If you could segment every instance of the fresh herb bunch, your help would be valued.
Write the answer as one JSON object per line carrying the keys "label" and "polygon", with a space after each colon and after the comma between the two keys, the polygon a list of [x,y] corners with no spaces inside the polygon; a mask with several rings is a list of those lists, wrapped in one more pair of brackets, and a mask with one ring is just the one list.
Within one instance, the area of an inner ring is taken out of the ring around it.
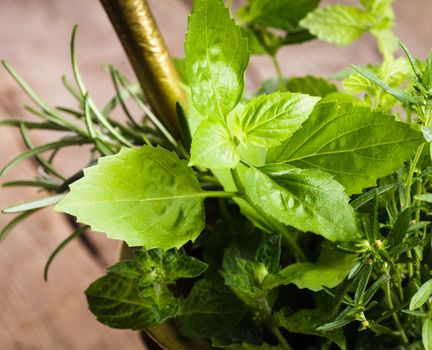
{"label": "fresh herb bunch", "polygon": [[[147,330],[173,319],[182,336],[209,340],[214,347],[228,349],[327,349],[337,346],[343,349],[432,349],[432,296],[430,222],[432,171],[430,142],[432,138],[432,54],[424,61],[414,58],[403,44],[404,57],[394,58],[397,40],[391,31],[394,18],[390,0],[361,0],[359,7],[333,5],[320,9],[318,0],[249,0],[237,13],[241,25],[236,24],[221,0],[195,0],[186,37],[186,57],[177,63],[189,98],[189,106],[176,106],[183,136],[177,141],[149,109],[138,85],[131,83],[113,67],[108,67],[117,93],[101,110],[93,103],[78,70],[74,48],[76,29],[72,37],[72,64],[76,85],[63,78],[66,87],[78,101],[79,109],[52,107],[38,97],[8,63],[3,64],[39,108],[27,108],[43,121],[3,120],[0,125],[19,127],[28,150],[4,166],[0,176],[25,159],[34,158],[43,170],[37,179],[8,182],[5,186],[35,186],[53,194],[47,198],[3,209],[3,213],[21,213],[0,232],[3,238],[22,220],[43,207],[57,203],[56,210],[75,216],[82,225],[54,252],[45,268],[69,241],[90,228],[134,247],[134,257],[111,266],[106,275],[93,283],[86,292],[90,308],[100,322],[112,327]],[[282,77],[276,55],[279,47],[317,38],[342,45],[348,44],[367,31],[373,34],[384,57],[382,66],[353,67],[342,74],[342,93],[333,82],[317,77]],[[279,79],[266,82],[252,98],[244,96],[244,76],[250,53],[271,55]],[[89,167],[66,180],[53,165],[53,159],[64,147],[93,144]],[[30,129],[47,129],[63,133],[58,141],[34,148],[28,133]],[[130,98],[143,110],[144,119],[135,119],[124,101]],[[115,108],[122,108],[128,120],[124,124],[110,116]]]}

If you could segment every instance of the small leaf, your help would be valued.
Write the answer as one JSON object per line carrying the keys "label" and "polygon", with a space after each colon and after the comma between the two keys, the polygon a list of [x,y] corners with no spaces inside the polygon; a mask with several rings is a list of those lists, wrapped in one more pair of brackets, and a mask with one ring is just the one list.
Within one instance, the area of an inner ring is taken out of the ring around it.
{"label": "small leaf", "polygon": [[354,211],[348,203],[349,198],[344,192],[344,188],[328,174],[317,169],[299,169],[282,165],[257,169],[252,167],[247,170],[244,184],[246,192],[253,202],[268,215],[285,224],[293,226],[303,231],[310,231],[319,234],[332,241],[338,240],[343,241],[354,240],[360,237]]}
{"label": "small leaf", "polygon": [[312,34],[316,35],[319,39],[340,45],[346,45],[351,43],[366,31],[368,30],[371,19],[367,13],[357,8],[341,5],[330,5],[325,8],[319,9],[309,13],[300,23],[300,25],[308,29]]}
{"label": "small leaf", "polygon": [[205,120],[199,125],[194,134],[192,142],[190,165],[194,165],[209,168],[215,169],[234,168],[241,159],[237,150],[237,146],[224,121],[212,118],[212,119]]}
{"label": "small leaf", "polygon": [[236,116],[233,127],[233,134],[243,143],[249,143],[266,146],[274,146],[291,137],[293,133],[299,129],[301,125],[308,117],[319,98],[306,95],[298,94],[276,92],[270,95],[262,95],[250,101],[242,113]]}
{"label": "small leaf", "polygon": [[116,274],[108,274],[92,283],[85,293],[88,301],[90,310],[96,315],[98,321],[110,327],[115,328],[138,330],[144,330],[156,325],[156,320],[154,319],[150,304],[142,300],[139,296],[139,288],[136,280],[128,279]]}
{"label": "small leaf", "polygon": [[320,0],[249,0],[246,6],[242,7],[238,12],[239,19],[248,24],[254,24],[266,27],[270,27],[290,31],[297,29],[299,21],[318,6]]}
{"label": "small leaf", "polygon": [[244,85],[244,72],[248,63],[249,55],[247,41],[243,36],[240,29],[230,17],[229,11],[220,0],[196,0],[194,4],[192,13],[189,19],[185,45],[187,77],[191,87],[193,104],[202,116],[206,117],[213,116],[218,116],[223,119],[237,104],[243,93]]}
{"label": "small leaf", "polygon": [[396,247],[401,244],[407,233],[411,220],[412,208],[407,208],[400,214],[395,223],[388,239],[388,244],[390,248]]}
{"label": "small leaf", "polygon": [[181,246],[190,240],[194,240],[200,233],[204,225],[203,201],[205,196],[191,168],[188,168],[186,162],[180,159],[173,153],[159,147],[144,146],[140,149],[123,149],[119,154],[100,158],[98,165],[84,170],[84,177],[70,186],[71,192],[57,205],[56,209],[78,217],[78,221],[90,225],[93,230],[104,232],[111,238],[124,240],[131,246],[143,246],[149,249],[156,247],[167,249]]}
{"label": "small leaf", "polygon": [[2,213],[7,214],[23,212],[42,208],[52,205],[56,204],[62,200],[66,195],[67,194],[61,193],[63,194],[59,194],[47,197],[16,205],[15,205],[2,209]]}
{"label": "small leaf", "polygon": [[423,193],[425,194],[416,195],[413,197],[417,200],[422,201],[429,203],[432,203],[432,193]]}
{"label": "small leaf", "polygon": [[360,195],[356,198],[350,202],[351,206],[355,209],[357,209],[361,207],[373,199],[390,190],[395,188],[397,184],[387,184],[375,188]]}
{"label": "small leaf", "polygon": [[342,330],[322,331],[316,329],[322,323],[326,313],[318,309],[305,309],[297,311],[290,315],[287,309],[283,309],[276,313],[275,317],[280,326],[292,333],[297,333],[324,337],[332,341],[342,349],[346,349],[346,344],[345,337]]}
{"label": "small leaf", "polygon": [[285,285],[291,283],[295,284],[299,288],[306,288],[310,290],[317,291],[324,289],[324,287],[333,288],[342,282],[353,266],[355,262],[355,255],[336,252],[326,248],[322,252],[319,258],[316,262],[294,263],[283,269],[276,275],[271,275],[264,281],[264,285],[269,289],[271,289],[281,285]]}
{"label": "small leaf", "polygon": [[430,279],[421,286],[416,293],[412,296],[409,307],[409,310],[415,310],[419,308],[429,299],[432,294],[432,279]]}
{"label": "small leaf", "polygon": [[416,98],[410,95],[402,90],[394,88],[390,86],[367,69],[358,66],[352,65],[353,69],[355,70],[363,76],[380,87],[386,92],[401,102],[406,105],[416,104],[418,102]]}
{"label": "small leaf", "polygon": [[285,84],[286,90],[292,92],[296,92],[313,96],[325,97],[327,95],[338,91],[337,86],[327,80],[323,78],[311,76],[306,76],[304,77],[293,77],[288,80]]}
{"label": "small leaf", "polygon": [[432,321],[430,318],[426,318],[423,322],[422,331],[422,338],[423,344],[426,350],[430,350],[432,347]]}

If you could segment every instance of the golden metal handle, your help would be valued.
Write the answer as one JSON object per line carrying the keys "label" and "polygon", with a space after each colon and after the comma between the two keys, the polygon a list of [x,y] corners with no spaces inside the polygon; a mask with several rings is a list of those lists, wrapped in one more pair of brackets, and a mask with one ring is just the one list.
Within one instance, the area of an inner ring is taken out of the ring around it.
{"label": "golden metal handle", "polygon": [[177,117],[175,104],[178,100],[184,106],[186,100],[183,92],[178,84],[180,79],[175,67],[146,0],[100,0],[122,44],[149,103],[152,109],[175,138],[179,139],[180,133],[180,127]]}

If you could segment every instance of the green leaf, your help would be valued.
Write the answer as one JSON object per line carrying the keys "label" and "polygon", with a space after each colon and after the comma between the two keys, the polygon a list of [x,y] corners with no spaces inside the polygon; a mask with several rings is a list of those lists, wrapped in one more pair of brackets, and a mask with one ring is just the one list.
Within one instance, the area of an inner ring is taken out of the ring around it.
{"label": "green leaf", "polygon": [[191,154],[190,165],[194,165],[203,167],[216,169],[233,168],[237,165],[240,160],[239,154],[237,150],[237,146],[224,121],[212,117],[211,119],[205,120],[199,125],[194,134],[191,147]]}
{"label": "green leaf", "polygon": [[340,45],[345,45],[349,44],[355,40],[366,31],[368,30],[371,20],[370,15],[363,11],[357,8],[341,5],[330,5],[325,8],[321,8],[309,13],[300,23],[301,26],[307,28],[312,34],[316,35],[319,39]]}
{"label": "green leaf", "polygon": [[292,333],[298,333],[310,335],[314,335],[324,337],[332,341],[342,349],[346,349],[346,344],[345,337],[342,330],[322,331],[316,329],[323,323],[323,319],[326,313],[318,309],[306,309],[300,310],[290,315],[288,309],[285,308],[276,313],[275,318],[280,326]]}
{"label": "green leaf", "polygon": [[194,241],[204,227],[203,201],[205,196],[192,170],[187,167],[186,161],[180,160],[177,155],[160,147],[145,146],[140,149],[123,149],[119,154],[100,158],[97,166],[84,169],[84,177],[70,186],[71,191],[56,207],[56,211],[62,211],[77,217],[79,221],[91,226],[93,230],[105,232],[109,238],[124,240],[131,246],[143,246],[149,249],[156,247],[164,249],[181,246],[190,240]]}
{"label": "green leaf", "polygon": [[416,195],[413,197],[417,200],[422,201],[429,203],[432,203],[432,193],[426,193],[424,194]]}
{"label": "green leaf", "polygon": [[297,92],[314,96],[324,97],[329,94],[338,91],[336,85],[323,78],[311,76],[306,76],[304,77],[295,77],[291,78],[286,82],[285,86],[287,91],[293,92]]}
{"label": "green leaf", "polygon": [[401,102],[406,105],[410,105],[418,102],[416,98],[410,95],[404,91],[399,89],[393,88],[369,70],[358,66],[352,65],[355,70],[363,76],[383,89],[384,91],[392,96]]}
{"label": "green leaf", "polygon": [[309,118],[297,132],[287,141],[270,151],[267,157],[267,163],[277,163],[284,162],[300,168],[318,168],[334,175],[336,180],[346,187],[348,194],[360,193],[363,188],[376,186],[376,180],[390,174],[403,164],[403,161],[411,157],[414,151],[423,141],[422,133],[413,129],[406,123],[395,121],[394,116],[378,111],[373,111],[366,107],[354,105],[355,99],[349,100],[346,95],[335,94],[328,96],[319,102]]}
{"label": "green leaf", "polygon": [[150,305],[139,297],[139,287],[137,281],[132,279],[128,279],[116,274],[109,274],[92,283],[85,293],[88,301],[90,310],[95,314],[99,322],[113,328],[140,330],[148,329],[156,324]]}
{"label": "green leaf", "polygon": [[188,337],[202,337],[211,338],[219,335],[231,329],[243,319],[247,311],[243,303],[234,295],[226,291],[222,291],[215,288],[207,280],[201,280],[195,284],[191,292],[185,301],[184,305],[179,318],[180,326],[180,330],[182,334]]}
{"label": "green leaf", "polygon": [[395,223],[388,239],[388,246],[391,248],[395,247],[401,244],[407,233],[411,220],[411,215],[414,208],[407,208],[400,214]]}
{"label": "green leaf", "polygon": [[247,144],[248,143],[265,146],[274,146],[291,137],[293,133],[299,129],[301,125],[308,117],[319,98],[306,95],[286,92],[276,92],[270,95],[262,95],[250,101],[242,113],[235,116],[233,127],[233,135],[239,139],[241,143]]}
{"label": "green leaf", "polygon": [[238,15],[243,22],[250,24],[255,24],[267,27],[271,27],[291,31],[297,29],[299,21],[306,16],[306,14],[315,9],[321,0],[249,0],[246,6],[245,6],[239,10]]}
{"label": "green leaf", "polygon": [[431,297],[432,293],[432,278],[424,283],[412,297],[410,302],[409,309],[411,311],[415,310],[419,308]]}
{"label": "green leaf", "polygon": [[277,274],[267,278],[263,283],[270,288],[274,288],[278,286],[293,283],[299,288],[306,288],[313,291],[317,291],[321,290],[325,287],[332,288],[340,284],[348,274],[355,263],[355,255],[337,252],[328,248],[323,248],[320,257],[316,262],[294,263],[283,269]]}
{"label": "green leaf", "polygon": [[196,0],[188,23],[188,31],[185,45],[187,76],[191,87],[193,104],[202,116],[206,117],[213,116],[225,117],[237,104],[243,92],[244,86],[244,72],[248,63],[249,55],[247,41],[242,35],[241,30],[230,17],[229,11],[224,5],[222,0]]}
{"label": "green leaf", "polygon": [[343,241],[354,240],[360,237],[354,211],[348,203],[349,199],[344,192],[344,188],[334,180],[332,176],[317,169],[299,169],[281,165],[257,169],[252,167],[247,170],[244,184],[246,192],[253,202],[268,215],[285,224],[293,226],[302,231],[310,231],[319,234],[332,241],[338,240]]}
{"label": "green leaf", "polygon": [[16,205],[10,206],[1,210],[2,213],[7,214],[23,212],[42,208],[52,205],[56,204],[62,200],[65,196],[65,194],[61,193],[63,194],[59,194],[39,199],[24,203]]}
{"label": "green leaf", "polygon": [[432,321],[430,318],[426,318],[423,322],[422,331],[422,341],[425,349],[428,350],[432,348]]}

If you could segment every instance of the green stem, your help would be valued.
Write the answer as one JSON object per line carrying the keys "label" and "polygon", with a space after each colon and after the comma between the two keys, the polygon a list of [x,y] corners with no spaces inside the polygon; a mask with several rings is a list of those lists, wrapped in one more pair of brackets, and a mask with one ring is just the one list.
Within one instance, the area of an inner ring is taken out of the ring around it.
{"label": "green stem", "polygon": [[424,143],[418,147],[413,160],[411,163],[407,180],[406,184],[404,202],[404,208],[408,208],[410,204],[411,198],[411,189],[414,173],[416,168],[422,152],[425,144]]}
{"label": "green stem", "polygon": [[272,62],[274,66],[277,76],[279,84],[279,89],[282,90],[286,90],[286,86],[282,71],[279,63],[277,59],[276,54],[272,54],[274,55],[271,55]]}
{"label": "green stem", "polygon": [[[398,316],[396,312],[392,314],[392,316],[394,321],[401,337],[403,342],[406,344],[409,344],[409,342],[405,332],[401,324]],[[391,295],[390,281],[387,281],[385,285],[384,291],[386,299],[389,309],[393,309],[394,307]],[[386,272],[389,273],[388,269]]]}
{"label": "green stem", "polygon": [[[210,198],[229,198],[238,197],[239,195],[239,193],[235,192],[215,191],[204,191],[206,192],[202,192],[201,196],[203,197]],[[195,194],[192,196],[196,196]]]}
{"label": "green stem", "polygon": [[273,318],[271,309],[266,299],[265,299],[261,301],[261,302],[264,319],[267,327],[274,335],[277,339],[283,348],[287,350],[292,350],[292,348],[286,340],[280,331],[277,325],[277,323]]}

